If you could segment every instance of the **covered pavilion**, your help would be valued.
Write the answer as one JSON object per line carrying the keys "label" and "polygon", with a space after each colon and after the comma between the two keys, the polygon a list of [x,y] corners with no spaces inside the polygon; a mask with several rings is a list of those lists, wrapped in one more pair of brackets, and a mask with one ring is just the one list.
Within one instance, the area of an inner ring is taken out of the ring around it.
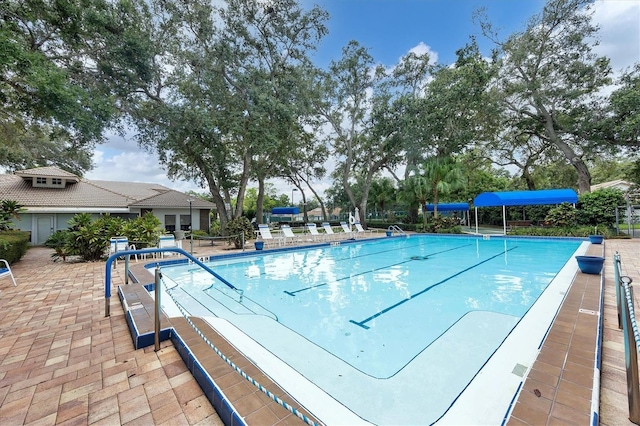
{"label": "covered pavilion", "polygon": [[578,194],[572,189],[547,189],[543,190],[521,191],[493,192],[487,192],[479,194],[474,200],[473,204],[475,209],[476,235],[478,232],[478,216],[477,211],[478,207],[489,207],[502,206],[503,226],[503,232],[506,236],[507,229],[506,212],[506,206],[543,205],[556,205],[565,202],[575,204],[578,200]]}

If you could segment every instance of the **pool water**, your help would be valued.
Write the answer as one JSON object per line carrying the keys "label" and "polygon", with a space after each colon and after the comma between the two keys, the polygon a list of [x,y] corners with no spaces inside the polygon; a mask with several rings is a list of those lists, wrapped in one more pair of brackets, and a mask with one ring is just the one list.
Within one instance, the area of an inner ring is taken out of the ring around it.
{"label": "pool water", "polygon": [[[429,385],[439,390],[422,402],[433,406],[433,421],[442,415],[507,337],[579,247],[581,241],[435,236],[413,236],[409,238],[387,238],[374,241],[242,257],[211,262],[208,266],[242,292],[235,291],[195,265],[165,266],[161,272],[174,283],[169,284],[171,296],[193,315],[219,317],[229,321],[339,400],[349,399],[349,390],[341,388],[326,376],[326,369],[310,365],[309,354],[328,359],[337,358],[336,375],[370,388],[368,381],[391,384],[394,377],[403,386]],[[415,368],[405,368],[412,364],[434,367],[425,377],[416,379]],[[367,411],[371,400],[344,404],[356,412]],[[275,338],[274,333],[296,341],[296,348],[286,348],[286,338]],[[394,416],[388,420],[402,422],[401,418]],[[383,416],[369,421],[385,421]]]}

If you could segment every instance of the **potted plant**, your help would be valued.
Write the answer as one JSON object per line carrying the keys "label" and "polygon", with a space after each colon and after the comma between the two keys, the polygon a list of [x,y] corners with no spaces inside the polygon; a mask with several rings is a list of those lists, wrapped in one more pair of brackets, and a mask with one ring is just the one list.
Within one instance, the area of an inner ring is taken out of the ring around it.
{"label": "potted plant", "polygon": [[588,274],[600,274],[604,263],[605,258],[600,256],[594,256],[583,255],[579,256],[575,256],[576,259],[581,272]]}
{"label": "potted plant", "polygon": [[603,242],[604,236],[602,235],[598,235],[597,232],[597,226],[595,226],[594,229],[594,233],[593,235],[589,235],[589,239],[592,244],[600,244]]}

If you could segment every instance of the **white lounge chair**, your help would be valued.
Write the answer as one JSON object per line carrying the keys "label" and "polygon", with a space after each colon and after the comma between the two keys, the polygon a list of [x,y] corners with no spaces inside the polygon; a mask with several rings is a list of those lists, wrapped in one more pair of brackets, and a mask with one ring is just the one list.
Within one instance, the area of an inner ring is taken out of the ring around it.
{"label": "white lounge chair", "polygon": [[325,237],[327,240],[331,240],[335,241],[335,240],[339,239],[339,235],[334,232],[332,227],[331,227],[330,223],[326,222],[322,222],[322,226],[325,232]]}
{"label": "white lounge chair", "polygon": [[318,232],[317,225],[314,223],[307,223],[306,226],[311,236],[311,240],[317,242],[322,241],[326,235],[321,234]]}
{"label": "white lounge chair", "polygon": [[[10,277],[12,281],[14,286],[16,286],[17,285],[9,264],[8,261],[4,259],[0,259],[0,278],[7,276],[9,276]],[[4,266],[1,265],[4,264]]]}
{"label": "white lounge chair", "polygon": [[282,238],[276,238],[272,235],[268,225],[266,224],[259,224],[258,227],[259,236],[259,240],[263,241],[266,247],[278,245],[281,245],[283,240]]}
{"label": "white lounge chair", "polygon": [[300,237],[295,235],[290,225],[284,224],[282,225],[281,226],[281,230],[283,234],[283,236],[282,243],[286,245],[286,244],[290,242],[292,244],[301,242],[301,241]]}
{"label": "white lounge chair", "polygon": [[[167,234],[165,235],[161,235],[159,238],[158,248],[160,249],[169,248],[180,248],[177,244],[175,238],[175,236],[171,234]],[[177,255],[177,253],[172,252],[168,252],[165,254],[170,255]],[[165,253],[161,251],[160,255],[162,259],[163,258]]]}
{"label": "white lounge chair", "polygon": [[356,231],[356,235],[362,235],[363,237],[367,235],[367,234],[372,235],[373,231],[369,229],[370,230],[365,230],[360,222],[355,222],[354,227],[355,225]]}
{"label": "white lounge chair", "polygon": [[346,223],[348,222],[340,222],[341,227],[343,231],[342,234],[344,234],[346,239],[355,239],[355,234],[350,228],[349,224]]}

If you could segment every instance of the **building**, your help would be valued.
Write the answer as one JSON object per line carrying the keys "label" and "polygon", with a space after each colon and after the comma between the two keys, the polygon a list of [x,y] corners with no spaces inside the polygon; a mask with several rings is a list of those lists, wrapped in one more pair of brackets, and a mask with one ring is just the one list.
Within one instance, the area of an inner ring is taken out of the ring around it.
{"label": "building", "polygon": [[191,222],[194,230],[203,230],[208,232],[210,228],[210,212],[216,208],[214,204],[171,189],[159,184],[146,183],[88,180],[55,167],[42,167],[15,172],[11,174],[0,174],[0,200],[12,200],[23,206],[24,212],[20,214],[20,220],[13,220],[14,228],[31,232],[31,244],[41,245],[54,231],[68,229],[68,221],[77,213],[89,213],[97,216],[106,213],[116,217],[132,218],[151,212],[158,218],[166,231],[188,230]]}

